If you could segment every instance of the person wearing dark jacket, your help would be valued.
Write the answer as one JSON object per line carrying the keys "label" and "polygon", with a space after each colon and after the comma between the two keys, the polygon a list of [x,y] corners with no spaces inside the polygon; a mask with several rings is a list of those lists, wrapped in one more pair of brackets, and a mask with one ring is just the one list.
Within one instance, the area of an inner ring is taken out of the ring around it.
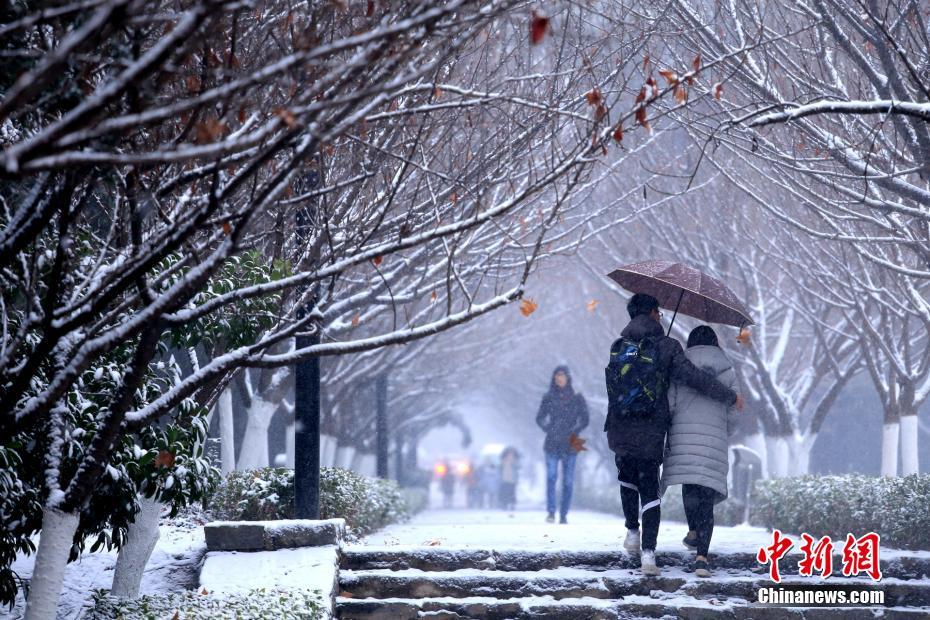
{"label": "person wearing dark jacket", "polygon": [[570,371],[566,366],[559,366],[553,372],[548,392],[544,395],[535,420],[546,434],[544,445],[547,471],[547,522],[554,522],[556,507],[556,486],[559,462],[562,464],[562,488],[560,512],[560,523],[566,523],[572,497],[575,461],[577,454],[571,443],[572,435],[577,435],[589,424],[589,416],[585,398],[573,390]]}
{"label": "person wearing dark jacket", "polygon": [[[667,396],[664,390],[655,401],[654,408],[648,415],[619,417],[609,413],[605,425],[609,447],[614,452],[621,489],[621,502],[628,531],[623,546],[631,553],[641,552],[641,564],[644,575],[659,575],[654,556],[660,520],[659,469],[662,462],[666,436],[671,420]],[[724,385],[714,377],[693,365],[685,355],[680,343],[664,334],[657,300],[650,295],[636,294],[631,299],[627,307],[631,320],[621,333],[621,339],[642,342],[648,339],[656,342],[656,370],[666,388],[673,382],[690,387],[697,392],[726,405],[735,405],[737,409],[742,409],[742,400],[735,391]],[[618,339],[612,346],[612,352],[621,346]],[[641,519],[643,527],[642,537],[639,530]]]}

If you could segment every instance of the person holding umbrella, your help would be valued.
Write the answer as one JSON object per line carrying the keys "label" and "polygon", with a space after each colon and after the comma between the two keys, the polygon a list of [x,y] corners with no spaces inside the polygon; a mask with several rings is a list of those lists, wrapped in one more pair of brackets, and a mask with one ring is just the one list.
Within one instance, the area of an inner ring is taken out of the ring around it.
{"label": "person holding umbrella", "polygon": [[[725,304],[717,304],[702,288],[705,276],[685,266],[654,261],[617,270],[609,276],[628,289],[637,290],[626,307],[631,320],[611,347],[609,364],[605,370],[608,396],[608,413],[604,428],[609,446],[614,453],[621,487],[621,499],[627,530],[624,546],[630,553],[641,552],[641,565],[644,575],[659,575],[654,555],[660,520],[659,472],[670,422],[667,388],[674,381],[723,404],[742,410],[744,400],[734,391],[690,362],[678,341],[666,335],[661,325],[660,301],[655,296],[641,291],[648,290],[663,294],[668,305],[669,294],[676,310],[684,306],[694,315],[711,315],[704,320],[720,319],[722,315],[708,311],[721,305],[726,311],[739,304],[728,297]],[[751,322],[744,312],[739,320],[744,324]],[[727,296],[715,291],[717,298]],[[728,323],[736,320],[726,315]]]}

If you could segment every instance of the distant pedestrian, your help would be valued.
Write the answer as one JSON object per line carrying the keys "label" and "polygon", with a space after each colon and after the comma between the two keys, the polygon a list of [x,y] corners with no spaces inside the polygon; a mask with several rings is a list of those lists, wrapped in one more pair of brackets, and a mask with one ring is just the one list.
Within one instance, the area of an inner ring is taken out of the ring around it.
{"label": "distant pedestrian", "polygon": [[451,508],[453,504],[454,493],[455,489],[455,476],[448,460],[444,460],[440,464],[438,468],[440,479],[440,486],[443,496],[443,504],[445,508]]}
{"label": "distant pedestrian", "polygon": [[480,468],[482,489],[481,504],[481,508],[495,508],[500,493],[501,477],[499,467],[490,456],[486,456]]}
{"label": "distant pedestrian", "polygon": [[[670,422],[667,387],[674,380],[727,405],[742,407],[742,400],[735,391],[709,374],[695,367],[687,357],[678,341],[665,335],[662,327],[658,301],[650,295],[635,294],[629,302],[627,308],[631,320],[611,347],[610,358],[606,371],[608,399],[608,414],[605,426],[609,446],[614,453],[621,487],[621,501],[628,531],[623,546],[631,553],[641,552],[641,565],[644,575],[659,575],[654,555],[660,520],[659,468],[662,461],[666,435]],[[643,523],[643,533],[640,537],[640,518]]]}
{"label": "distant pedestrian", "polygon": [[556,507],[556,487],[559,466],[561,462],[562,476],[562,487],[560,511],[560,523],[567,523],[567,516],[571,502],[577,453],[572,444],[572,439],[588,426],[589,416],[585,398],[573,390],[570,371],[567,366],[559,366],[553,372],[549,388],[542,400],[535,421],[546,433],[544,445],[547,473],[547,522],[554,522]]}
{"label": "distant pedestrian", "polygon": [[500,466],[501,476],[499,506],[505,510],[514,510],[516,505],[516,488],[518,481],[520,464],[518,451],[510,445],[501,453],[501,462]]}
{"label": "distant pedestrian", "polygon": [[[703,395],[686,385],[675,382],[670,387],[668,397],[672,418],[662,476],[662,488],[682,483],[682,496],[690,532],[682,542],[697,553],[693,567],[696,576],[710,577],[707,555],[714,527],[714,505],[727,498],[728,450],[728,434],[733,408]],[[731,390],[736,388],[736,374],[729,359],[719,346],[717,336],[711,327],[702,324],[690,333],[685,354],[694,365],[713,375]]]}

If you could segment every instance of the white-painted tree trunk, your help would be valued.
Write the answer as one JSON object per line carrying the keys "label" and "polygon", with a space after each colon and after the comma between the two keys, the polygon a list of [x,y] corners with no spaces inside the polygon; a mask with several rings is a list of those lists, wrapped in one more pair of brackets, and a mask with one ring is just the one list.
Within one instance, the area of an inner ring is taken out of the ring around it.
{"label": "white-painted tree trunk", "polygon": [[881,472],[881,476],[896,476],[898,469],[898,448],[900,428],[899,422],[885,423],[883,426],[882,439]]}
{"label": "white-painted tree trunk", "polygon": [[790,453],[787,438],[781,436],[767,437],[767,451],[768,471],[770,478],[782,478],[789,476],[789,455]]}
{"label": "white-painted tree trunk", "polygon": [[286,426],[285,435],[285,448],[286,460],[285,467],[293,469],[295,466],[295,424],[291,423]]}
{"label": "white-painted tree trunk", "polygon": [[321,465],[330,467],[335,465],[335,457],[337,445],[337,441],[335,437],[330,435],[321,435],[320,439],[321,443]]}
{"label": "white-painted tree trunk", "polygon": [[375,477],[377,472],[377,459],[375,454],[371,454],[359,453],[360,458],[357,457],[357,465],[355,471],[365,476],[371,477]]}
{"label": "white-painted tree trunk", "polygon": [[356,451],[353,446],[343,445],[339,445],[336,451],[335,463],[335,467],[350,469]]}
{"label": "white-painted tree trunk", "polygon": [[237,464],[237,468],[241,470],[250,469],[255,469],[269,466],[268,435],[268,428],[276,408],[274,404],[255,396],[249,410],[246,428]]}
{"label": "white-painted tree trunk", "polygon": [[139,497],[140,511],[136,514],[134,522],[129,525],[127,538],[118,555],[115,568],[111,592],[113,596],[124,598],[138,598],[143,572],[159,537],[159,520],[162,504],[154,499]]}
{"label": "white-painted tree trunk", "polygon": [[901,461],[901,475],[907,475],[919,473],[918,442],[918,434],[919,432],[917,415],[902,415],[900,419],[900,439]]}
{"label": "white-painted tree trunk", "polygon": [[234,470],[236,465],[235,458],[234,418],[232,396],[231,390],[228,388],[221,393],[216,406],[219,416],[220,442],[221,466],[221,472],[225,475]]}
{"label": "white-painted tree trunk", "polygon": [[790,442],[789,447],[790,459],[788,469],[789,476],[798,476],[805,475],[809,473],[811,451],[816,439],[816,434],[808,434],[810,435],[796,437]]}
{"label": "white-painted tree trunk", "polygon": [[54,508],[46,507],[43,513],[42,529],[32,578],[30,582],[29,596],[24,620],[55,620],[57,613],[57,608],[63,584],[63,579],[74,535],[79,523],[79,514],[66,513]]}
{"label": "white-painted tree trunk", "polygon": [[761,433],[753,433],[744,439],[743,444],[747,447],[755,451],[759,457],[761,462],[761,472],[759,476],[764,479],[769,477],[768,458],[765,436]]}

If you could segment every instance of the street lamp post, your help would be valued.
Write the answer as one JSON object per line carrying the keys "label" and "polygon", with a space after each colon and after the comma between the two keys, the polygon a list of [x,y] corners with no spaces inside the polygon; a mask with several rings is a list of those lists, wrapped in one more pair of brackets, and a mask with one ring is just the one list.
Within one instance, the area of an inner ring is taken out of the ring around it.
{"label": "street lamp post", "polygon": [[[318,356],[297,363],[295,369],[295,389],[294,402],[295,424],[295,517],[301,519],[319,519],[320,427],[320,365]],[[311,198],[308,205],[298,211],[296,218],[298,243],[303,246],[309,238],[313,220],[316,214],[316,198]],[[298,335],[295,342],[297,350],[320,343],[320,333],[318,328],[309,335]],[[315,284],[314,293],[306,303],[298,309],[298,321],[313,310],[319,295],[319,286]],[[308,191],[317,187],[320,181],[319,171],[311,169],[305,177],[303,191]]]}

